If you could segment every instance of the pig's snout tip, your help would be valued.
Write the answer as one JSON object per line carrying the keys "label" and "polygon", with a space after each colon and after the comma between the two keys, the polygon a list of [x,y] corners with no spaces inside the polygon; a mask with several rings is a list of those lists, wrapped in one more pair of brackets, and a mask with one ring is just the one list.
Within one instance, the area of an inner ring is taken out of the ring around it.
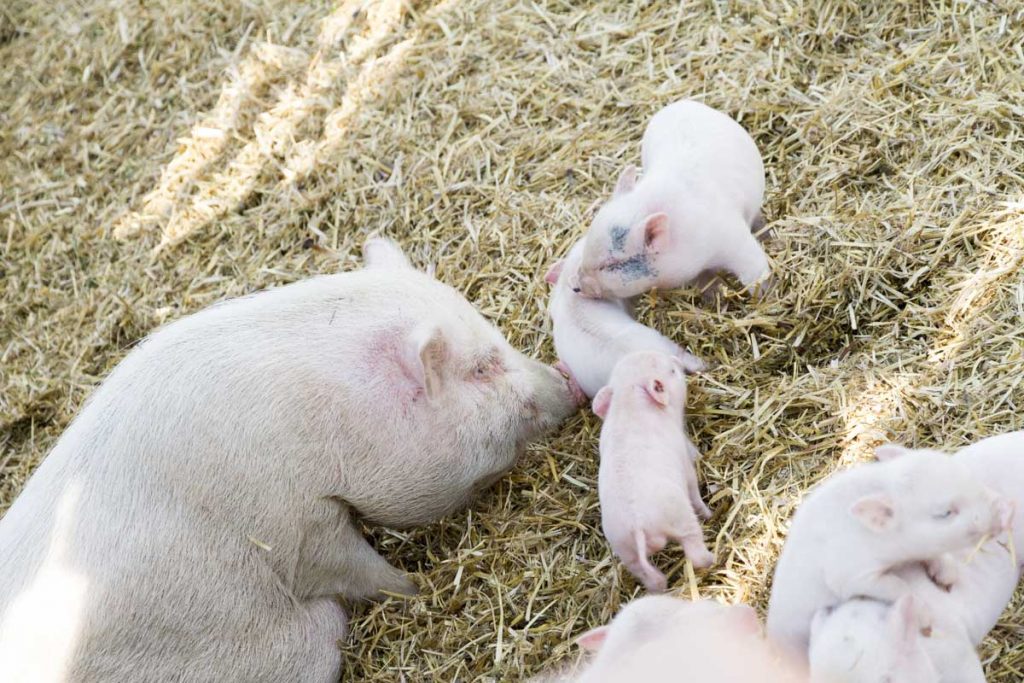
{"label": "pig's snout tip", "polygon": [[577,408],[583,406],[588,400],[586,395],[576,381],[567,365],[563,361],[559,361],[553,366],[567,384],[570,394]]}

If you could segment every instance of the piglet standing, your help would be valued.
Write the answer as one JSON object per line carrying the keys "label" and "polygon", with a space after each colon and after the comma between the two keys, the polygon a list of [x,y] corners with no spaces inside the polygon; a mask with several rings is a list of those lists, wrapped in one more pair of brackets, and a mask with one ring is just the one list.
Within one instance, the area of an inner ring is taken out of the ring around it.
{"label": "piglet standing", "polygon": [[602,510],[602,528],[615,553],[649,591],[664,591],[667,578],[649,562],[649,555],[662,550],[670,539],[679,542],[694,566],[702,568],[712,565],[715,556],[705,546],[698,516],[709,519],[711,512],[701,499],[694,462],[699,453],[685,433],[684,415],[686,395],[684,368],[678,358],[661,353],[647,351],[628,354],[614,368],[609,384],[599,391],[593,401],[593,409],[604,421],[600,437],[599,493]]}
{"label": "piglet standing", "polygon": [[761,209],[765,184],[762,160],[756,144],[744,128],[728,116],[701,103],[684,99],[661,109],[651,120],[642,139],[643,178],[637,181],[637,169],[629,165],[622,171],[611,199],[598,212],[587,235],[577,286],[585,296],[597,298],[634,296],[652,288],[671,289],[695,282],[701,285],[721,270],[734,274],[749,291],[762,292],[770,272],[768,260],[754,232],[762,227]]}
{"label": "piglet standing", "polygon": [[553,265],[545,276],[547,282],[554,285],[549,306],[555,349],[561,361],[587,396],[592,398],[600,388],[606,385],[617,362],[631,352],[648,350],[661,352],[678,358],[687,372],[699,372],[705,368],[704,362],[663,335],[633,319],[628,301],[616,299],[590,299],[572,291],[570,284],[575,279],[583,250],[583,242],[579,241],[572,248],[566,257]]}

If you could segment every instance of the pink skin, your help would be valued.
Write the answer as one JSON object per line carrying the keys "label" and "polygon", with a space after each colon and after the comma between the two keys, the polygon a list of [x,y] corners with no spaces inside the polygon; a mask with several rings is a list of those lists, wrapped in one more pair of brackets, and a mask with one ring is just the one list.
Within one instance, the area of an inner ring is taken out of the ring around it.
{"label": "pink skin", "polygon": [[581,683],[608,683],[624,681],[756,681],[760,683],[807,683],[806,671],[783,656],[763,636],[761,626],[754,610],[746,605],[725,605],[709,600],[693,602],[663,595],[642,597],[627,604],[609,624],[588,631],[577,639],[577,644],[590,654],[582,668],[567,679]]}
{"label": "pink skin", "polygon": [[584,246],[581,240],[572,247],[565,258],[557,262],[548,270],[545,279],[552,287],[548,310],[551,319],[554,345],[558,356],[585,394],[591,398],[608,382],[612,371],[619,360],[631,352],[644,351],[657,351],[678,357],[687,372],[698,372],[705,369],[705,363],[657,331],[635,320],[630,301],[587,298],[571,289]]}
{"label": "pink skin", "polygon": [[677,358],[656,352],[638,352],[625,356],[614,369],[609,385],[599,391],[593,402],[594,412],[604,420],[600,441],[601,466],[599,476],[599,491],[602,509],[602,526],[614,552],[649,591],[659,592],[666,589],[666,577],[649,562],[649,556],[663,549],[669,540],[679,542],[695,567],[706,568],[714,562],[714,556],[705,545],[698,517],[709,518],[712,511],[701,501],[694,462],[699,454],[685,433],[684,414],[686,391],[683,366]]}

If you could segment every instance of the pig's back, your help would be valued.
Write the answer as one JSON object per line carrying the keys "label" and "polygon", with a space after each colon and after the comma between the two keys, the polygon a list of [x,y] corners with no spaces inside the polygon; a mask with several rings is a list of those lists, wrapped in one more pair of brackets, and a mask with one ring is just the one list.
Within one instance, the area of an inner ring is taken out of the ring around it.
{"label": "pig's back", "polygon": [[642,138],[641,150],[644,178],[656,176],[664,182],[674,184],[687,196],[698,196],[705,202],[711,197],[719,197],[722,202],[739,208],[748,222],[752,220],[762,204],[765,184],[763,162],[756,144],[745,129],[728,115],[695,101],[683,100],[667,106],[653,116]]}

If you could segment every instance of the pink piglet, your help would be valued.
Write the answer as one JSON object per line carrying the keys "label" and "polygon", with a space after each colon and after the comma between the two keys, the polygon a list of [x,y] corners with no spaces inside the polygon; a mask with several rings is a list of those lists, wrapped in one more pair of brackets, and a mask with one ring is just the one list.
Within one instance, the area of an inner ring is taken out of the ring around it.
{"label": "pink piglet", "polygon": [[670,539],[679,542],[695,567],[704,568],[714,563],[714,556],[705,545],[698,517],[709,518],[712,512],[700,498],[695,465],[699,453],[685,433],[685,409],[686,391],[684,367],[678,358],[660,352],[635,352],[624,357],[615,366],[608,385],[599,390],[593,401],[594,412],[604,420],[600,438],[599,494],[602,508],[602,528],[614,552],[649,591],[664,591],[667,578],[649,562],[649,555],[662,550]]}

